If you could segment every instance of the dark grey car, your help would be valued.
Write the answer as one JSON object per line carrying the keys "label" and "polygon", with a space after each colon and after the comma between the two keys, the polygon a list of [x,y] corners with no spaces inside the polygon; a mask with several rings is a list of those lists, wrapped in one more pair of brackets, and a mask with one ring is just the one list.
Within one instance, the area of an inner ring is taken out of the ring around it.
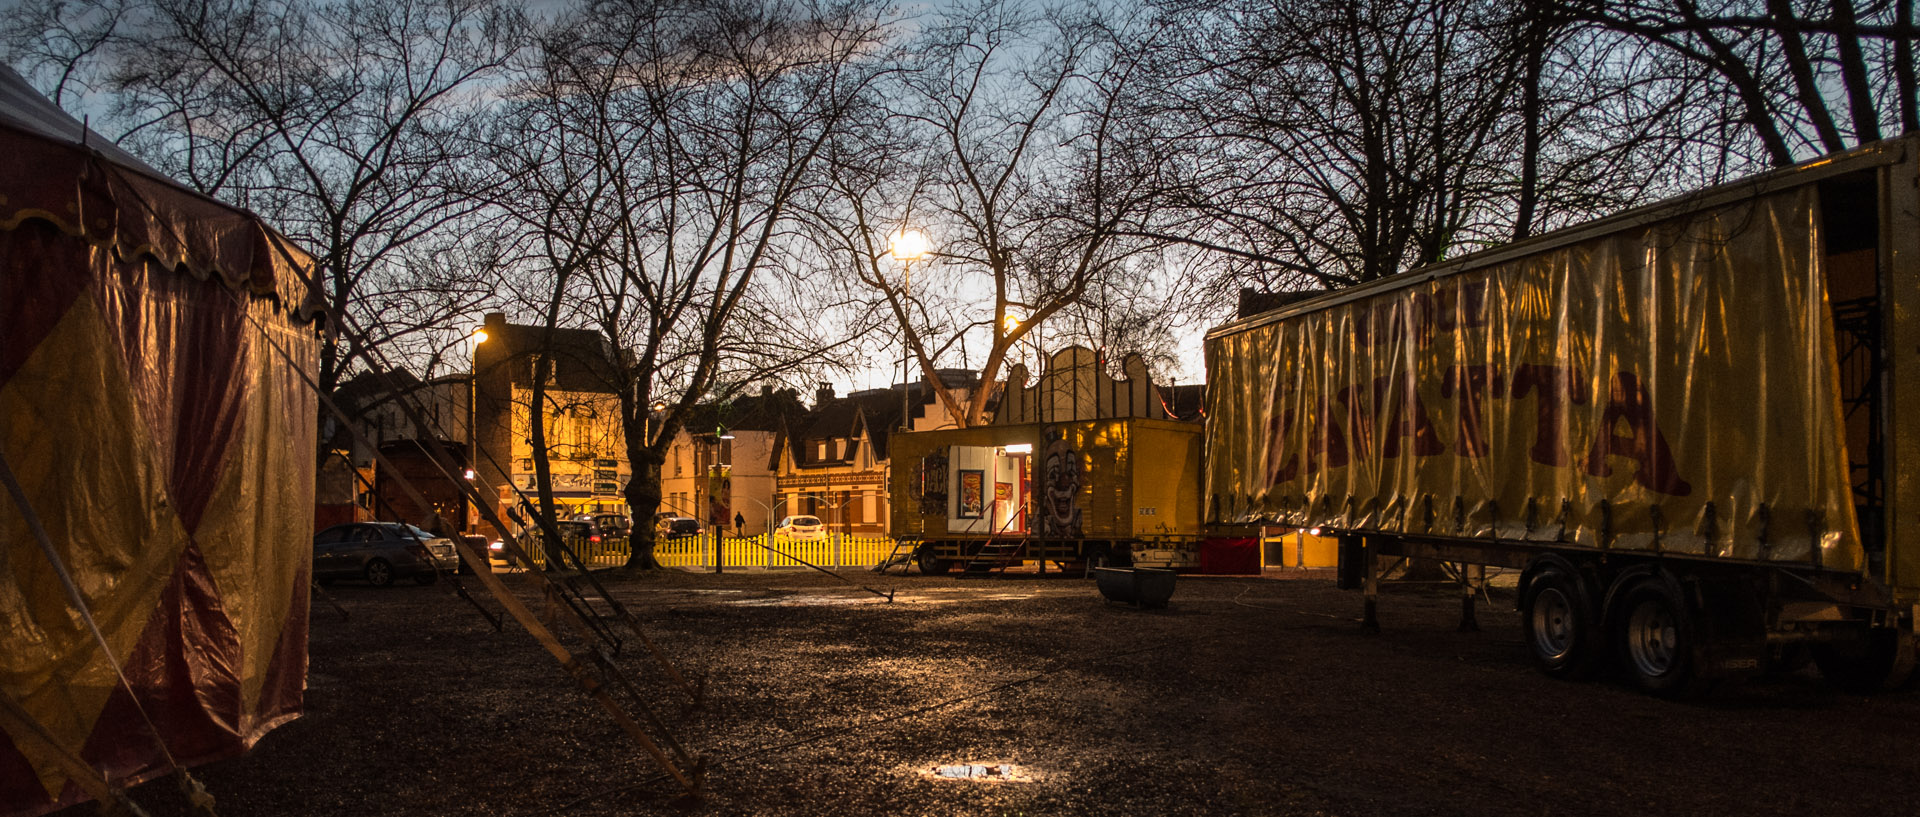
{"label": "dark grey car", "polygon": [[313,578],[323,582],[339,579],[364,579],[373,586],[386,587],[396,579],[410,577],[422,585],[434,583],[440,570],[453,570],[458,566],[459,558],[451,540],[433,535],[411,525],[377,522],[341,524],[326,529],[315,535],[313,554]]}

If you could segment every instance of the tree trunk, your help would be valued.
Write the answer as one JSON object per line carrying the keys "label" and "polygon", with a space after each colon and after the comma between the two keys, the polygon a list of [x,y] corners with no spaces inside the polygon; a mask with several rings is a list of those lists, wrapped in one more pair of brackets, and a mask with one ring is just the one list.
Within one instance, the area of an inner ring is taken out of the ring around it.
{"label": "tree trunk", "polygon": [[[1847,94],[1858,143],[1876,141],[1881,138],[1878,110],[1873,97],[1873,85],[1862,49],[1860,34],[1847,33],[1834,36],[1840,58],[1841,73]],[[1852,0],[1833,0],[1835,23],[1842,31],[1851,32],[1857,27],[1856,13]]]}
{"label": "tree trunk", "polygon": [[1512,240],[1518,241],[1530,237],[1537,206],[1539,178],[1539,157],[1542,139],[1541,129],[1542,105],[1540,93],[1549,27],[1543,16],[1546,12],[1541,6],[1531,8],[1523,45],[1525,65],[1521,104],[1523,139],[1517,209]]}
{"label": "tree trunk", "polygon": [[653,570],[662,568],[655,555],[656,531],[653,520],[661,504],[663,493],[660,482],[664,458],[651,441],[637,446],[631,441],[644,437],[646,430],[643,426],[638,432],[630,427],[627,429],[628,455],[633,474],[624,492],[633,516],[630,537],[630,554],[624,568]]}
{"label": "tree trunk", "polygon": [[1783,24],[1776,33],[1783,46],[1783,52],[1795,84],[1796,96],[1809,118],[1827,152],[1837,152],[1845,148],[1845,144],[1821,95],[1801,33],[1788,24],[1798,22],[1790,0],[1767,0],[1770,13]]}
{"label": "tree trunk", "polygon": [[[1920,86],[1920,82],[1916,82],[1915,56],[1911,39],[1902,37],[1894,40],[1894,63],[1903,133],[1920,132]],[[1911,30],[1914,22],[1914,7],[1917,0],[1896,0],[1896,22],[1902,30]]]}

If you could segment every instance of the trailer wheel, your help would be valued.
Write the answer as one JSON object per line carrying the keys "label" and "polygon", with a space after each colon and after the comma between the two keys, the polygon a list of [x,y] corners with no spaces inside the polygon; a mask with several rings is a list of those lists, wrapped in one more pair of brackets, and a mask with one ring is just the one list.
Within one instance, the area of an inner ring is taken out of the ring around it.
{"label": "trailer wheel", "polygon": [[1531,654],[1538,669],[1551,678],[1577,679],[1590,675],[1605,654],[1605,637],[1585,582],[1564,565],[1548,563],[1542,566],[1531,576],[1522,601],[1522,620]]}
{"label": "trailer wheel", "polygon": [[1876,629],[1869,631],[1863,642],[1838,644],[1816,644],[1812,646],[1813,659],[1827,682],[1837,688],[1850,693],[1869,694],[1892,690],[1900,686],[1910,678],[1915,667],[1915,648],[1911,634],[1898,629]]}
{"label": "trailer wheel", "polygon": [[915,563],[924,575],[943,575],[949,572],[954,564],[951,560],[938,557],[931,546],[923,546],[914,553]]}
{"label": "trailer wheel", "polygon": [[1696,655],[1699,629],[1676,586],[1663,575],[1651,575],[1638,578],[1621,596],[1615,632],[1617,653],[1621,666],[1635,685],[1646,691],[1669,697],[1694,697],[1707,691],[1707,679],[1700,673]]}

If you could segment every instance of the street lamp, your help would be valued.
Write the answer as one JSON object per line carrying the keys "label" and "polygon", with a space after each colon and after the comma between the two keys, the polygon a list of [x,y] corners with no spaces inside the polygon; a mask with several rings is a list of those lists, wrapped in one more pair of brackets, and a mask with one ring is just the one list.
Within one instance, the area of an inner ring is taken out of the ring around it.
{"label": "street lamp", "polygon": [[[1005,335],[1010,337],[1021,327],[1021,320],[1010,314],[1003,317],[1002,325]],[[1024,357],[1020,361],[1024,363]],[[1015,350],[1017,352],[1017,343]],[[1026,385],[1023,382],[1022,386]]]}
{"label": "street lamp", "polygon": [[[889,237],[889,255],[903,263],[902,307],[903,315],[908,314],[906,301],[910,293],[911,263],[927,254],[931,249],[930,241],[923,231],[903,227]],[[903,316],[902,329],[903,350],[902,369],[903,381],[901,430],[910,430],[910,412],[908,399],[911,379],[910,361],[912,356],[909,336],[910,326]]]}
{"label": "street lamp", "polygon": [[[470,350],[469,395],[465,454],[468,466],[464,471],[464,478],[471,483],[475,480],[479,459],[477,449],[477,348],[489,338],[485,329],[475,329],[470,335],[473,344]],[[462,528],[462,533],[469,533],[476,522],[477,506],[468,509]],[[471,486],[466,495],[471,503],[480,496],[479,486]]]}
{"label": "street lamp", "polygon": [[[717,425],[715,433],[717,462],[712,466],[714,472],[709,484],[709,525],[714,533],[714,573],[723,574],[724,548],[724,528],[729,519],[724,512],[731,509],[730,466],[727,447],[723,444],[736,438],[722,425]],[[718,502],[720,493],[725,490],[728,501],[717,523],[712,519],[712,506]]]}
{"label": "street lamp", "polygon": [[652,435],[652,425],[655,420],[655,417],[666,409],[667,405],[665,401],[656,401],[649,406],[650,411],[646,416],[646,421],[644,425],[645,435],[645,443],[650,446],[654,443]]}

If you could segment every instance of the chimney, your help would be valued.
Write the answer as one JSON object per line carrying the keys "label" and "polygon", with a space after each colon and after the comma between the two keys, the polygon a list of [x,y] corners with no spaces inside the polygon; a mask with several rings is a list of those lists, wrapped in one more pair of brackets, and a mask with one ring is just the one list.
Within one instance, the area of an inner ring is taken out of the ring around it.
{"label": "chimney", "polygon": [[774,392],[774,387],[769,384],[763,384],[760,391],[760,396],[763,398],[771,398]]}
{"label": "chimney", "polygon": [[816,407],[835,398],[835,394],[833,384],[829,383],[820,383],[816,395]]}

